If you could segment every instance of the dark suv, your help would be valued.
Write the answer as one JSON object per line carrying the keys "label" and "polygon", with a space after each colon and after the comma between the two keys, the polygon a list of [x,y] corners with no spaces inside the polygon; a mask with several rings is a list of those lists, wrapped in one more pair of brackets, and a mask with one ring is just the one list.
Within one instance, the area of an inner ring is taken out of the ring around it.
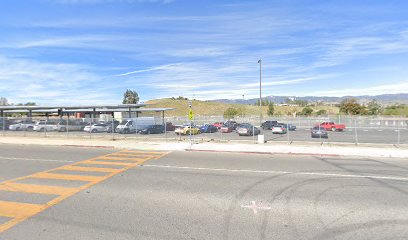
{"label": "dark suv", "polygon": [[273,129],[271,128],[279,123],[276,121],[265,121],[265,122],[261,124],[262,129],[266,130],[264,129],[268,129],[267,130]]}
{"label": "dark suv", "polygon": [[150,125],[146,127],[139,130],[138,132],[141,134],[159,134],[164,133],[165,130],[163,125]]}

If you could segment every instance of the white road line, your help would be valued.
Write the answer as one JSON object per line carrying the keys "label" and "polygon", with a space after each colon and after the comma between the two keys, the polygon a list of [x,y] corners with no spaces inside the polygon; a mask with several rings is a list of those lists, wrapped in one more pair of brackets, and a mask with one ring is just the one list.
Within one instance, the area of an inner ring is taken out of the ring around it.
{"label": "white road line", "polygon": [[75,161],[67,160],[62,160],[46,159],[41,159],[25,158],[18,158],[4,157],[0,157],[0,160],[14,160],[31,161],[36,161],[53,162],[73,162]]}
{"label": "white road line", "polygon": [[143,165],[142,167],[162,168],[179,169],[198,170],[209,171],[213,171],[236,172],[254,173],[275,174],[285,174],[298,175],[321,176],[328,176],[344,178],[365,178],[378,179],[389,180],[408,181],[408,177],[397,177],[387,176],[365,175],[343,174],[328,173],[310,172],[300,172],[278,171],[272,171],[258,170],[236,169],[211,168],[193,167],[172,166],[170,165]]}

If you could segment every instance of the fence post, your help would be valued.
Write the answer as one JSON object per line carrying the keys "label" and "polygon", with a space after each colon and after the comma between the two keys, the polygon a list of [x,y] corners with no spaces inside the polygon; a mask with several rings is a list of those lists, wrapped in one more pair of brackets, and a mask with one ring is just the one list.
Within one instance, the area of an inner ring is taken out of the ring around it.
{"label": "fence post", "polygon": [[112,141],[116,140],[115,139],[114,135],[115,131],[114,124],[115,120],[116,119],[112,118],[112,126],[111,131],[112,137]]}
{"label": "fence post", "polygon": [[2,123],[3,136],[5,136],[5,117],[2,117],[2,122],[3,124]]}

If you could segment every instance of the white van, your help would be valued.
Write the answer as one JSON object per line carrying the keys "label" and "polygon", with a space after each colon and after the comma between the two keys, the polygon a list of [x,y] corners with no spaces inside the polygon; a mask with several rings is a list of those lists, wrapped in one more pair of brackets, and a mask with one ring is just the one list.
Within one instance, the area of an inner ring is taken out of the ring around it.
{"label": "white van", "polygon": [[155,125],[155,121],[154,117],[140,117],[136,118],[133,118],[124,120],[117,126],[116,130],[117,132],[122,134],[131,133],[136,133],[137,131],[138,130],[146,127],[150,125]]}

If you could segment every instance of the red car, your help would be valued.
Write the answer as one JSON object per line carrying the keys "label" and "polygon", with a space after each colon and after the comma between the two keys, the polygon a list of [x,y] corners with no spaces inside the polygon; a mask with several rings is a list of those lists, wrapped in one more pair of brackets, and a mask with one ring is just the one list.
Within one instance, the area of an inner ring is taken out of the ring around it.
{"label": "red car", "polygon": [[233,126],[224,125],[220,128],[220,132],[223,133],[231,133],[233,130]]}
{"label": "red car", "polygon": [[176,127],[175,125],[174,125],[170,122],[166,122],[166,131],[174,131]]}
{"label": "red car", "polygon": [[343,124],[336,124],[333,122],[324,122],[319,125],[319,126],[323,128],[327,131],[342,131],[347,127]]}
{"label": "red car", "polygon": [[219,129],[225,124],[222,122],[215,122],[217,123],[212,124]]}

